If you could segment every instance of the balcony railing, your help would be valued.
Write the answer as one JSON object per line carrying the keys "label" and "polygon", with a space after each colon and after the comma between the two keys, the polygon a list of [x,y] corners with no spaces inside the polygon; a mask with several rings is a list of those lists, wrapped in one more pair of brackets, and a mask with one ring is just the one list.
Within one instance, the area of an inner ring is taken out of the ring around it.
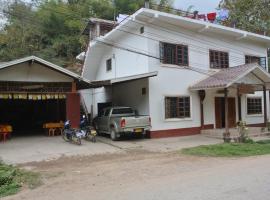
{"label": "balcony railing", "polygon": [[[240,29],[242,28],[238,26],[237,22],[234,22],[232,23],[226,20],[222,20],[219,18],[217,18],[217,13],[215,12],[204,14],[199,14],[198,11],[191,12],[189,11],[185,11],[180,9],[176,9],[168,6],[163,6],[156,4],[151,3],[150,6],[151,9],[169,13],[184,17],[200,20],[204,21],[221,25],[228,27]],[[253,31],[254,33],[262,35],[267,35],[267,32],[265,31]]]}

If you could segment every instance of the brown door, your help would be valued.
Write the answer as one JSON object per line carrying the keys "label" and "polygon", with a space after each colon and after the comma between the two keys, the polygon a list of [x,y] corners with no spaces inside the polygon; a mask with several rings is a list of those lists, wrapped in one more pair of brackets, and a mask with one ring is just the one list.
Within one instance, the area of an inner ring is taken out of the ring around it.
{"label": "brown door", "polygon": [[[225,104],[224,97],[215,97],[215,114],[216,124],[216,128],[224,128],[225,126]],[[229,108],[228,114],[229,122],[228,120],[229,128],[235,127],[236,125],[236,117],[235,102],[235,98],[228,98],[228,110]]]}

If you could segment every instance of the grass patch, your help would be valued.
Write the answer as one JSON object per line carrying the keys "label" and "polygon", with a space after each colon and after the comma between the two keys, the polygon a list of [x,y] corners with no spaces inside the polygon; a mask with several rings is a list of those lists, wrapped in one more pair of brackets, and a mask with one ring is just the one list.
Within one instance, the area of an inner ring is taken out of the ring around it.
{"label": "grass patch", "polygon": [[0,160],[0,198],[6,196],[15,194],[19,191],[21,187],[25,185],[29,188],[33,189],[41,185],[42,183],[40,175],[37,173],[24,170],[18,168],[13,166],[4,164]]}
{"label": "grass patch", "polygon": [[183,149],[181,152],[185,154],[191,155],[206,156],[227,157],[237,157],[252,156],[259,155],[270,154],[270,140],[262,140],[264,141],[260,141],[252,143],[227,143],[212,145],[206,145],[190,148]]}

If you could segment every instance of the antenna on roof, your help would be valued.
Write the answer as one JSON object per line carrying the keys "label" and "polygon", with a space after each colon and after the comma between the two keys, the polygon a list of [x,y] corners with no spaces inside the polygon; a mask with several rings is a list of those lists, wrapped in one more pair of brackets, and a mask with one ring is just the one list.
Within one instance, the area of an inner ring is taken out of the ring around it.
{"label": "antenna on roof", "polygon": [[113,3],[114,11],[114,16],[113,20],[116,21],[116,7],[115,0],[113,0],[112,3]]}
{"label": "antenna on roof", "polygon": [[144,7],[149,9],[150,7],[150,5],[149,0],[145,0],[145,4]]}

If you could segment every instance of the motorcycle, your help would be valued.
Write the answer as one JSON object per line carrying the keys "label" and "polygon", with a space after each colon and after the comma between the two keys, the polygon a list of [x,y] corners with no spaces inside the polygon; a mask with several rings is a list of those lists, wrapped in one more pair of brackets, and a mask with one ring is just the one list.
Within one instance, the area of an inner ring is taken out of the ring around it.
{"label": "motorcycle", "polygon": [[82,133],[83,131],[83,138],[88,141],[91,141],[95,143],[96,142],[96,138],[97,132],[92,126],[87,125],[87,121],[85,116],[84,114],[80,123],[80,128]]}
{"label": "motorcycle", "polygon": [[88,126],[84,115],[83,118],[80,123],[80,129],[72,129],[70,125],[70,121],[68,120],[65,122],[64,127],[63,135],[62,136],[64,140],[68,142],[72,142],[76,144],[81,145],[81,139],[84,139],[88,141],[96,142],[96,138],[97,132],[92,127]]}
{"label": "motorcycle", "polygon": [[81,145],[81,141],[82,135],[80,131],[75,129],[72,129],[70,125],[70,121],[68,119],[64,124],[64,131],[63,129],[62,137],[65,141],[73,143],[80,145]]}

